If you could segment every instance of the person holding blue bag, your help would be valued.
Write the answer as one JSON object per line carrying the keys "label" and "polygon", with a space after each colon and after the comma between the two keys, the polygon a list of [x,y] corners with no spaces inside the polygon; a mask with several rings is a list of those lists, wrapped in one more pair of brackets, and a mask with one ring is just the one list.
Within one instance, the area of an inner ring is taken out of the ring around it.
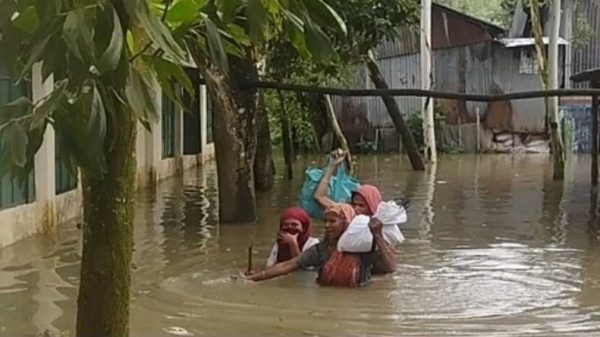
{"label": "person holding blue bag", "polygon": [[[351,182],[356,182],[356,186],[348,184],[346,179],[348,178],[342,165],[345,161],[346,153],[341,150],[336,150],[317,187],[314,191],[313,199],[318,203],[321,209],[327,209],[333,205],[341,202],[350,203],[357,215],[363,215],[371,218],[368,224],[369,230],[373,236],[373,240],[379,248],[378,257],[374,272],[383,274],[388,273],[393,273],[396,269],[396,264],[394,247],[386,242],[383,233],[383,223],[375,216],[380,205],[383,204],[381,194],[377,187],[370,185],[360,185],[357,180],[352,178]],[[350,187],[349,196],[347,194],[346,186]],[[340,180],[346,184],[344,185],[340,184]],[[337,176],[334,175],[337,169]],[[344,200],[340,200],[343,196]]]}
{"label": "person holding blue bag", "polygon": [[[337,150],[332,152],[328,165],[325,170],[318,168],[310,168],[306,170],[305,179],[299,198],[299,205],[308,212],[311,217],[315,219],[324,219],[323,210],[335,203],[350,203],[354,192],[358,190],[360,186],[358,180],[348,175],[344,163],[346,155],[342,150]],[[316,199],[317,192],[327,196],[326,203],[321,202],[325,199]]]}

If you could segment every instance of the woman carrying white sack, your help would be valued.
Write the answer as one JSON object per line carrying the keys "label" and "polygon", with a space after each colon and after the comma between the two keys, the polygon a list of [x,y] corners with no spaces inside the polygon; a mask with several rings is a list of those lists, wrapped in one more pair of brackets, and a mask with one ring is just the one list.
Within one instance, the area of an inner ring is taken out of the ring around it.
{"label": "woman carrying white sack", "polygon": [[406,222],[407,220],[406,212],[403,206],[399,206],[394,201],[380,202],[373,216],[363,215],[357,215],[353,220],[338,242],[337,249],[342,252],[360,253],[365,252],[370,252],[374,246],[373,233],[372,235],[373,227],[380,227],[383,237],[388,245],[394,248],[404,241],[404,237],[398,226]]}
{"label": "woman carrying white sack", "polygon": [[[389,214],[403,213],[404,218],[399,217],[401,223],[406,221],[406,215],[403,207],[398,206],[393,202],[382,202],[381,194],[375,186],[369,185],[362,185],[352,195],[351,204],[357,215],[354,219],[359,218],[360,222],[352,221],[346,232],[360,233],[357,238],[357,234],[345,235],[343,244],[337,246],[339,251],[370,252],[373,245],[378,246],[378,259],[373,271],[375,273],[393,273],[396,269],[395,246],[404,239],[397,226],[384,226],[383,223],[388,223]],[[324,210],[334,203],[327,194],[329,181],[333,174],[344,160],[345,154],[334,159],[326,170],[319,185],[316,190],[314,197]],[[364,250],[364,244],[368,241],[369,249]],[[382,221],[376,216],[379,211],[379,216],[383,216]],[[390,208],[398,212],[389,212]],[[366,219],[366,227],[364,224]]]}

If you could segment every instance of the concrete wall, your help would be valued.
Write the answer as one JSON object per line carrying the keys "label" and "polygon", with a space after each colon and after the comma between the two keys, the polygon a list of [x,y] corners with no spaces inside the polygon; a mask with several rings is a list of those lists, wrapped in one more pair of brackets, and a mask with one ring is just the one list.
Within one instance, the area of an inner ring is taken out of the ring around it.
{"label": "concrete wall", "polygon": [[[53,128],[49,126],[44,137],[44,141],[35,157],[35,202],[6,209],[0,210],[0,248],[11,244],[36,233],[45,232],[54,230],[61,224],[74,219],[82,218],[82,197],[80,180],[76,189],[56,196],[55,175],[55,136]],[[206,129],[212,126],[207,125],[207,94],[205,86],[200,86],[201,154],[183,156],[183,111],[177,111],[175,115],[175,158],[162,159],[162,152],[161,117],[151,131],[146,130],[140,123],[136,143],[137,170],[136,181],[138,188],[155,188],[160,180],[170,177],[214,159],[214,144],[208,144],[206,138]],[[54,80],[50,77],[46,83],[41,82],[41,68],[38,64],[34,69],[32,79],[32,89],[34,101],[42,98],[52,91]],[[157,109],[161,112],[162,100],[162,95],[159,87],[155,83],[155,94]]]}

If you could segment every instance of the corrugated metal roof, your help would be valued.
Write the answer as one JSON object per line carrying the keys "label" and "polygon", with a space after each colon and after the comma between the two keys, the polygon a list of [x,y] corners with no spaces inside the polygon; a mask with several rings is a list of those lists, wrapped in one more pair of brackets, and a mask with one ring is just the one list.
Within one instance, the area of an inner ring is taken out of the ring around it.
{"label": "corrugated metal roof", "polygon": [[[535,38],[532,37],[526,38],[504,38],[495,40],[502,44],[507,48],[514,48],[519,47],[530,46],[535,45]],[[569,43],[568,41],[562,38],[559,38],[558,45],[568,45]],[[543,42],[545,45],[549,44],[549,37],[543,37]]]}

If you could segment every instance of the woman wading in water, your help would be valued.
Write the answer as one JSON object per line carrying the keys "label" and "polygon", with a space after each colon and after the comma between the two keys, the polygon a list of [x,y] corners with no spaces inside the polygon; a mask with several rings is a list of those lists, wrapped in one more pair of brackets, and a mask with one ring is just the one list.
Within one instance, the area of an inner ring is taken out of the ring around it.
{"label": "woman wading in water", "polygon": [[312,227],[310,217],[302,208],[296,207],[291,207],[284,211],[280,217],[280,229],[277,236],[277,240],[272,249],[266,267],[270,267],[278,263],[284,262],[300,255],[302,252],[319,243],[319,239],[311,236],[312,232]]}
{"label": "woman wading in water", "polygon": [[[381,194],[377,187],[365,184],[359,187],[352,195],[351,205],[357,215],[366,215],[371,217],[371,221],[369,224],[371,231],[381,236],[383,226],[381,222],[374,216],[382,200]],[[331,178],[337,170],[338,166],[344,162],[346,154],[344,153],[331,161],[327,168],[314,194],[315,199],[324,210],[336,203],[328,197],[328,186]],[[385,240],[381,240],[381,242],[377,242],[378,252],[376,252],[377,256],[377,261],[373,272],[379,274],[391,273],[396,270],[395,250]],[[377,235],[374,235],[374,239],[377,240]]]}
{"label": "woman wading in water", "polygon": [[[360,253],[344,253],[337,251],[336,247],[339,239],[344,232],[355,215],[354,209],[349,204],[332,204],[325,210],[325,231],[324,240],[308,249],[296,257],[260,271],[246,273],[246,279],[254,281],[262,281],[290,273],[299,269],[307,270],[314,268],[318,269],[318,275],[317,282],[323,286],[332,286],[355,287],[364,285],[370,280],[372,271],[378,256],[378,252]],[[380,228],[373,226],[371,230],[375,239],[376,245],[385,244]]]}

